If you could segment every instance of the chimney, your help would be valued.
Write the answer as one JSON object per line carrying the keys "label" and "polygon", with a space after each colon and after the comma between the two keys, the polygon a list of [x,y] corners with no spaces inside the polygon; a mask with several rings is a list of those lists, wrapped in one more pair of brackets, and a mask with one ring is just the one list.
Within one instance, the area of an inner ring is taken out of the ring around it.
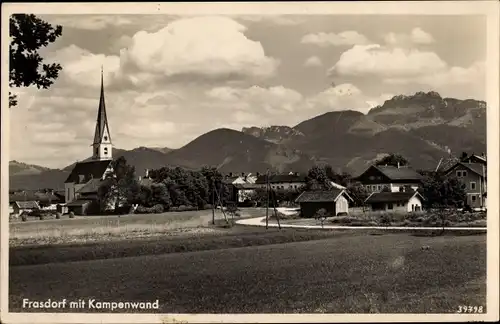
{"label": "chimney", "polygon": [[397,163],[397,167],[399,170],[400,166],[400,163],[398,161]]}
{"label": "chimney", "polygon": [[145,169],[145,178],[148,178],[149,176],[149,170],[147,169]]}
{"label": "chimney", "polygon": [[242,172],[241,175],[243,177],[245,177],[245,172]]}
{"label": "chimney", "polygon": [[482,152],[481,155],[483,157],[485,157],[485,152]]}
{"label": "chimney", "polygon": [[139,183],[142,179],[142,177],[140,175],[138,178]]}
{"label": "chimney", "polygon": [[258,172],[256,172],[256,176],[259,177],[260,175],[260,173]]}
{"label": "chimney", "polygon": [[297,172],[295,172],[295,176],[299,176],[299,173]]}

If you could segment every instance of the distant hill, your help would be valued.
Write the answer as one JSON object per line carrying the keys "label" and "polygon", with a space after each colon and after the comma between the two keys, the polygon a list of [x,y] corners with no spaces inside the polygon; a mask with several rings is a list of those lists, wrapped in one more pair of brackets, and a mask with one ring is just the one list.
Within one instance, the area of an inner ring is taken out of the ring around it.
{"label": "distant hill", "polygon": [[[356,111],[338,109],[347,107],[332,107],[332,111],[304,121],[293,127],[276,125],[268,127],[248,127],[238,131],[223,128],[214,130],[200,136],[179,149],[141,147],[131,150],[113,149],[113,157],[124,156],[136,169],[137,175],[142,175],[145,169],[155,169],[164,166],[180,166],[199,170],[203,165],[217,166],[222,172],[264,172],[268,170],[305,172],[316,163],[330,163],[335,170],[357,173],[384,154],[395,152],[404,155],[415,168],[434,169],[440,158],[448,156],[448,149],[456,156],[464,151],[478,154],[486,151],[486,105],[484,101],[443,98],[436,92],[418,92],[410,96],[396,96],[373,108],[365,115]],[[59,171],[12,161],[9,166],[11,187],[28,186],[36,188],[53,187],[64,181],[74,164]]]}
{"label": "distant hill", "polygon": [[49,168],[37,165],[23,163],[14,160],[9,162],[9,175],[34,175],[39,174],[45,171],[50,170]]}

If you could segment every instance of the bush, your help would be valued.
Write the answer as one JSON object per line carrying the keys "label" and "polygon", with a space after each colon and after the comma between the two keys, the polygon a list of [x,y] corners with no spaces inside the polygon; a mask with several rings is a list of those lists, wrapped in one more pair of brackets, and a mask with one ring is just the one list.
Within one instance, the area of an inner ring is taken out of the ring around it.
{"label": "bush", "polygon": [[28,220],[27,219],[28,213],[24,212],[23,212],[20,217],[22,218],[20,219],[24,222]]}
{"label": "bush", "polygon": [[45,219],[45,215],[43,214],[41,214],[38,216],[40,220],[44,220]]}
{"label": "bush", "polygon": [[69,214],[69,218],[75,218],[75,215],[73,211],[72,210]]}
{"label": "bush", "polygon": [[331,220],[332,223],[347,224],[349,224],[353,222],[358,220],[354,217],[346,216],[335,216],[337,217],[333,217]]}
{"label": "bush", "polygon": [[164,212],[164,208],[163,205],[159,204],[157,204],[152,207],[150,207],[138,206],[136,210],[135,211],[136,214],[147,214],[160,213]]}
{"label": "bush", "polygon": [[62,215],[62,213],[58,212],[56,214],[56,219],[60,219]]}

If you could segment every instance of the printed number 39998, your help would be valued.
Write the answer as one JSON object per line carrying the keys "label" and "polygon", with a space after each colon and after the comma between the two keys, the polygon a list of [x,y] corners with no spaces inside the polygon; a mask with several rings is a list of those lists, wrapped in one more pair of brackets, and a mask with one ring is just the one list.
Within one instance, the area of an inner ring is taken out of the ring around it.
{"label": "printed number 39998", "polygon": [[467,306],[463,305],[458,307],[458,313],[483,313],[483,306]]}

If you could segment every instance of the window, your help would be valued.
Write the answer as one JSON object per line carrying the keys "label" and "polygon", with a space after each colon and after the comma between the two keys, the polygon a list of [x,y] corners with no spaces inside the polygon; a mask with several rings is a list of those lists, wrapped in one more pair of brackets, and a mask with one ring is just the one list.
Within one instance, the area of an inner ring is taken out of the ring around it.
{"label": "window", "polygon": [[366,185],[366,188],[369,192],[371,188],[370,185]]}
{"label": "window", "polygon": [[457,171],[456,173],[457,177],[462,177],[462,171]]}
{"label": "window", "polygon": [[380,191],[381,190],[381,186],[379,185],[377,185],[377,190]]}
{"label": "window", "polygon": [[108,137],[106,136],[104,136],[104,141],[107,141],[108,139]]}
{"label": "window", "polygon": [[107,155],[108,153],[108,148],[104,148],[104,155]]}
{"label": "window", "polygon": [[470,188],[471,190],[475,190],[476,188],[476,182],[470,182]]}
{"label": "window", "polygon": [[474,195],[471,196],[471,201],[474,202],[476,201],[476,196]]}
{"label": "window", "polygon": [[376,191],[376,185],[372,185],[372,190],[375,191]]}
{"label": "window", "polygon": [[467,175],[467,171],[462,171],[462,177],[466,177]]}
{"label": "window", "polygon": [[393,208],[393,204],[391,203],[388,204],[388,209],[392,210]]}

